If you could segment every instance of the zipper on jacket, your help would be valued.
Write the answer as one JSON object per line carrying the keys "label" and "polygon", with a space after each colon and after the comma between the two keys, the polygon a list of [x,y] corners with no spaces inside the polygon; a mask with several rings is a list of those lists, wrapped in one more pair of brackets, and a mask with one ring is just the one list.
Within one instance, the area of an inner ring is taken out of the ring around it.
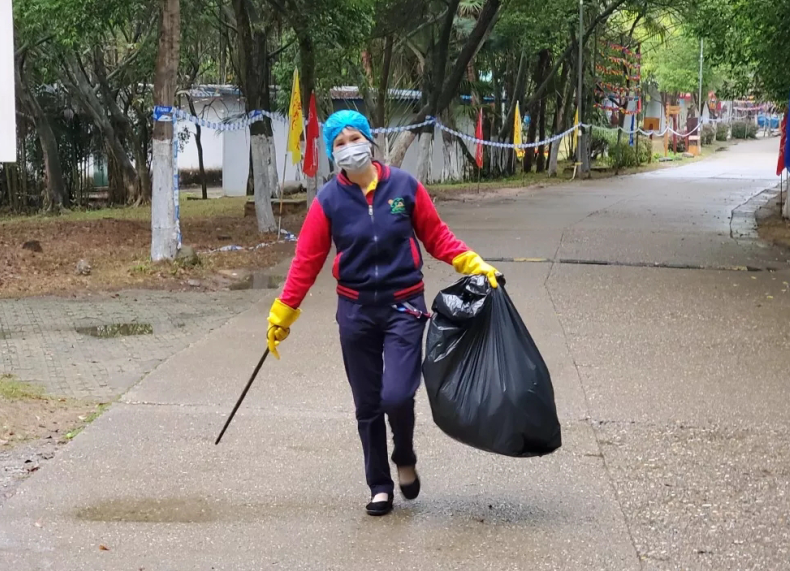
{"label": "zipper on jacket", "polygon": [[377,288],[379,279],[379,271],[377,262],[378,256],[378,237],[376,231],[376,227],[375,222],[373,205],[369,203],[368,207],[368,211],[373,229],[373,237],[375,248],[374,277],[375,275],[374,296],[374,303],[378,302],[377,301],[378,292]]}

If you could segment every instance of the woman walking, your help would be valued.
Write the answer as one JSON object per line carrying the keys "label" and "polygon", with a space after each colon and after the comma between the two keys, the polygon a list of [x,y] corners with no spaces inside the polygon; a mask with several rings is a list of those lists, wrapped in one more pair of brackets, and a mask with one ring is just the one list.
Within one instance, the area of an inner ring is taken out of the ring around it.
{"label": "woman walking", "polygon": [[337,320],[344,363],[355,404],[358,428],[363,450],[366,478],[372,497],[365,510],[371,515],[385,515],[393,509],[394,487],[387,455],[386,413],[395,442],[391,461],[396,465],[400,490],[405,499],[415,499],[420,491],[413,441],[415,420],[413,399],[421,381],[422,340],[428,314],[423,294],[422,256],[418,239],[432,256],[453,265],[461,274],[484,274],[495,288],[497,271],[453,235],[440,218],[424,186],[405,172],[372,160],[372,136],[367,119],[356,111],[342,110],[329,117],[323,130],[328,155],[341,171],[320,190],[306,217],[281,297],[275,300],[269,315],[268,348],[278,359],[277,346],[286,339],[300,312],[300,305],[319,274],[334,242],[337,252],[332,268],[338,295]]}

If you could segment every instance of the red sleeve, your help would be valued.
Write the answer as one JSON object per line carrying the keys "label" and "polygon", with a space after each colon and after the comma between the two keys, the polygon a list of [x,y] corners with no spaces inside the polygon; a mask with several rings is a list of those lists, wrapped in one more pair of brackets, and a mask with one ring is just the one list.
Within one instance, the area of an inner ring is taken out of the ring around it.
{"label": "red sleeve", "polygon": [[286,305],[294,309],[299,307],[314,283],[324,264],[331,248],[331,231],[330,224],[318,200],[315,199],[310,208],[298,238],[295,255],[289,270],[280,300]]}
{"label": "red sleeve", "polygon": [[458,239],[441,219],[427,191],[422,184],[418,182],[415,204],[412,216],[412,223],[418,238],[433,257],[449,264],[459,255],[470,250],[462,241]]}

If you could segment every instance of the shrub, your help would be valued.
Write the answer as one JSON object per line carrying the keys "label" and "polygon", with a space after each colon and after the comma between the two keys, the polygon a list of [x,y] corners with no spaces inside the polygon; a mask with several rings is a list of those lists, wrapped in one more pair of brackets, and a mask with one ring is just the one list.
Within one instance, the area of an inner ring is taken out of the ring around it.
{"label": "shrub", "polygon": [[729,128],[727,124],[723,123],[718,123],[716,127],[716,140],[722,142],[726,142],[728,138]]}
{"label": "shrub", "polygon": [[703,145],[710,145],[713,141],[716,136],[716,126],[709,124],[703,125],[700,137]]}
{"label": "shrub", "polygon": [[749,135],[749,123],[742,121],[737,121],[732,123],[731,130],[732,137],[735,139],[747,139]]}
{"label": "shrub", "polygon": [[748,122],[750,123],[747,123],[747,129],[746,134],[747,138],[753,139],[757,139],[757,134],[759,129],[757,124],[752,122]]}
{"label": "shrub", "polygon": [[609,166],[616,168],[625,168],[637,166],[637,152],[640,165],[649,162],[652,157],[652,145],[649,139],[640,136],[638,148],[632,147],[628,144],[628,136],[624,135],[619,145],[615,142],[609,145],[607,160]]}
{"label": "shrub", "polygon": [[590,141],[590,155],[592,160],[596,160],[601,156],[605,155],[610,145],[616,143],[616,132],[612,138],[612,132],[606,131],[599,129],[593,129]]}

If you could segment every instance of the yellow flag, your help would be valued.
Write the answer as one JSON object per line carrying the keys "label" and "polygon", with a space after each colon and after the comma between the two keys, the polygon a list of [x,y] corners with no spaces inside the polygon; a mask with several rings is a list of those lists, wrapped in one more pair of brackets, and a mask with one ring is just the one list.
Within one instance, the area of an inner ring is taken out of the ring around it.
{"label": "yellow flag", "polygon": [[[514,131],[513,142],[516,146],[522,144],[522,121],[520,111],[519,103],[517,101],[516,105],[514,121]],[[521,148],[516,148],[515,151],[516,157],[521,160],[525,154],[525,150]]]}
{"label": "yellow flag", "polygon": [[287,144],[287,149],[291,154],[293,164],[299,163],[302,157],[300,144],[304,129],[304,118],[302,106],[301,93],[299,80],[298,69],[294,69],[294,73],[292,91],[289,109],[289,128]]}

